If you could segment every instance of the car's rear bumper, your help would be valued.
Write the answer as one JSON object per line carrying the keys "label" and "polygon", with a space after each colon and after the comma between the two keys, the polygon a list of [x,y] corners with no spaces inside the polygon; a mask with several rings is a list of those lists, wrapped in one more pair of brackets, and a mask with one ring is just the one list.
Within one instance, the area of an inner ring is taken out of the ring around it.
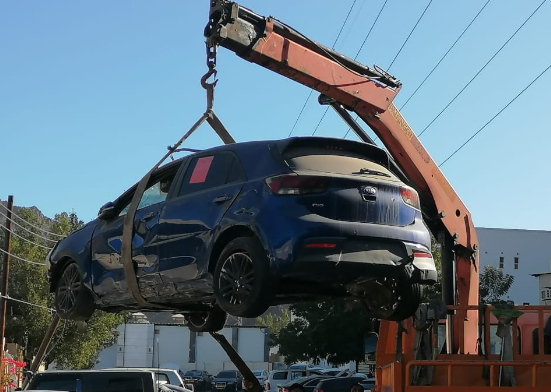
{"label": "car's rear bumper", "polygon": [[405,268],[409,268],[412,282],[427,284],[434,284],[437,280],[437,273],[433,258],[429,249],[422,245],[394,239],[387,239],[375,237],[310,237],[301,242],[293,267],[283,277],[290,277],[303,278],[309,280],[336,282],[348,282],[359,278],[396,275]]}

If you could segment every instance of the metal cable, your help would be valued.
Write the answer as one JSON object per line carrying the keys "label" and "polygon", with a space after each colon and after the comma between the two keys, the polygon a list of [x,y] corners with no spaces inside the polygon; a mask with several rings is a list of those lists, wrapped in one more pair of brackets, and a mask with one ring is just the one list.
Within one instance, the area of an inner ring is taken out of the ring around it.
{"label": "metal cable", "polygon": [[29,240],[26,238],[22,236],[7,228],[8,227],[3,224],[0,224],[0,227],[2,227],[13,235],[22,239],[27,242],[37,246],[51,251],[52,247],[47,247],[34,242]]}
{"label": "metal cable", "polygon": [[[312,89],[311,89],[305,102],[299,113],[299,114],[288,136],[289,138],[295,129],[302,115],[312,95],[314,90]],[[336,38],[332,47],[333,50],[350,16],[351,12],[355,5],[357,0],[354,0],[342,25]]]}
{"label": "metal cable", "polygon": [[21,303],[35,307],[45,309],[51,312],[55,312],[55,310],[46,306],[42,305],[36,304],[18,299],[11,297],[8,295],[4,295],[0,293],[0,298],[3,298],[8,300],[13,301],[20,303]]}
{"label": "metal cable", "polygon": [[[13,211],[12,210],[12,215],[16,217],[20,220],[24,222],[28,225],[32,227],[45,233],[50,234],[53,236],[57,236],[61,238],[64,238],[64,236],[46,230],[34,225],[23,218]],[[8,208],[1,203],[0,202],[0,206],[4,207],[6,210],[7,212]]]}
{"label": "metal cable", "polygon": [[405,46],[411,36],[420,22],[423,17],[428,9],[432,3],[433,0],[430,0],[423,12],[412,29],[404,42],[395,56],[387,70],[389,72],[391,68],[397,58]]}
{"label": "metal cable", "polygon": [[64,321],[63,319],[63,329],[58,337],[57,341],[53,344],[50,344],[49,347],[50,348],[48,352],[45,354],[43,358],[47,358],[55,348],[61,341],[61,339],[63,339],[65,333],[67,322],[66,318]]}
{"label": "metal cable", "polygon": [[36,265],[44,266],[47,264],[45,263],[41,263],[34,261],[28,260],[20,257],[8,252],[3,249],[0,248],[0,252],[1,252],[10,256],[11,257],[15,258],[24,262],[25,262]]}
{"label": "metal cable", "polygon": [[489,120],[458,148],[446,158],[443,162],[439,164],[439,168],[458,152],[476,136],[488,125],[506,109],[519,97],[533,84],[551,68],[551,64],[543,71],[530,83],[522,90],[510,101]]}
{"label": "metal cable", "polygon": [[463,92],[478,76],[490,63],[501,51],[511,40],[524,26],[532,17],[543,5],[547,0],[543,0],[540,4],[520,26],[506,41],[490,59],[486,63],[471,79],[455,96],[439,113],[422,131],[417,137],[420,137],[451,105]]}
{"label": "metal cable", "polygon": [[53,240],[46,237],[44,237],[26,228],[18,223],[14,220],[8,217],[7,215],[0,211],[0,215],[4,216],[7,220],[10,220],[13,224],[30,233],[44,240],[49,241],[55,243],[53,244],[57,243],[57,240]]}
{"label": "metal cable", "polygon": [[429,78],[439,66],[463,36],[490,2],[492,0],[487,0],[483,6],[462,32],[459,36],[442,57],[427,75],[420,84],[411,95],[399,109],[401,111],[413,97]]}

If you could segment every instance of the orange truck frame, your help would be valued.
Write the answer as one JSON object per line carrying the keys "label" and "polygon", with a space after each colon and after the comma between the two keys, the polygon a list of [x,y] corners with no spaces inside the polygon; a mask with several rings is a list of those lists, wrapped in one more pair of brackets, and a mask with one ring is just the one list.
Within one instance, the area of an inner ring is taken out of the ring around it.
{"label": "orange truck frame", "polygon": [[[391,392],[424,391],[492,391],[499,388],[499,374],[504,366],[514,366],[517,391],[551,391],[551,356],[544,354],[544,321],[551,313],[549,307],[523,306],[524,316],[513,322],[513,360],[506,362],[491,354],[482,355],[482,350],[476,350],[481,338],[485,353],[489,352],[491,314],[488,308],[480,309],[478,292],[479,280],[478,241],[470,213],[392,101],[401,88],[401,83],[394,77],[378,67],[369,68],[310,39],[282,22],[270,17],[263,17],[236,3],[225,0],[211,0],[209,18],[205,33],[210,54],[215,53],[218,46],[231,50],[244,59],[259,65],[320,92],[320,103],[331,105],[351,127],[361,140],[367,143],[374,143],[363,130],[350,116],[350,112],[357,114],[377,135],[394,159],[403,180],[419,192],[425,222],[441,246],[443,299],[447,306],[446,335],[446,354],[439,354],[435,361],[413,361],[414,333],[413,320],[407,320],[403,325],[382,321],[379,336],[376,367],[377,391]],[[520,349],[519,324],[537,326],[539,354],[529,353]],[[434,375],[431,385],[412,385],[410,374],[414,366],[433,367]]]}

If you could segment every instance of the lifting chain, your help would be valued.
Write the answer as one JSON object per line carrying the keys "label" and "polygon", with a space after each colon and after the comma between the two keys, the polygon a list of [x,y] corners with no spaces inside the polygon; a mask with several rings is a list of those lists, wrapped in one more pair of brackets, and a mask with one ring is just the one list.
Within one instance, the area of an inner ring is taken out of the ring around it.
{"label": "lifting chain", "polygon": [[[207,41],[206,46],[207,60],[206,62],[208,69],[207,73],[201,78],[201,84],[203,88],[207,91],[207,112],[210,112],[212,110],[214,101],[214,90],[218,80],[216,78],[217,73],[216,66],[216,58],[218,47],[218,45],[210,45]],[[214,77],[214,82],[210,83],[206,81],[212,76]]]}

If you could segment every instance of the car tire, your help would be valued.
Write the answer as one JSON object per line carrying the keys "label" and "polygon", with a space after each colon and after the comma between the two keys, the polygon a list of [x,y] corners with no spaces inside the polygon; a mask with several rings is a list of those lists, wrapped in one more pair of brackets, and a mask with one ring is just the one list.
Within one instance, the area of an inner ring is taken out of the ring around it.
{"label": "car tire", "polygon": [[269,261],[265,250],[259,241],[253,237],[242,237],[233,240],[227,244],[220,255],[215,268],[213,286],[214,292],[218,305],[230,315],[238,317],[257,317],[264,313],[270,306],[274,293],[274,285],[269,265]]}
{"label": "car tire", "polygon": [[217,309],[206,312],[201,312],[191,313],[185,316],[187,321],[189,330],[193,332],[216,332],[224,328],[227,319],[227,315],[224,311]]}
{"label": "car tire", "polygon": [[83,283],[83,278],[79,267],[75,262],[71,262],[64,267],[55,287],[55,308],[57,313],[61,319],[66,319],[78,321],[86,321],[91,317],[95,310],[95,305],[94,300],[90,291]]}
{"label": "car tire", "polygon": [[394,321],[400,321],[408,318],[414,315],[418,308],[421,302],[421,285],[417,283],[413,283],[405,281],[402,281],[400,287],[401,287],[400,294],[400,298],[398,302],[394,312],[389,318],[389,320]]}
{"label": "car tire", "polygon": [[421,288],[420,284],[412,283],[408,273],[401,273],[399,276],[382,278],[375,281],[377,286],[375,286],[370,291],[363,299],[373,318],[394,321],[400,321],[409,318],[415,313],[421,302]]}

